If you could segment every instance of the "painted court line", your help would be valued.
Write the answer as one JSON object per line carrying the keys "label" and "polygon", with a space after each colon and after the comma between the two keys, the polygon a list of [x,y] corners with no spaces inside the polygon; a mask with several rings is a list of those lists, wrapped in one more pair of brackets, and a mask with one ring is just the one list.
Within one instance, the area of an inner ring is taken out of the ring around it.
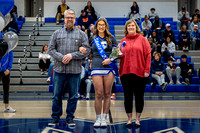
{"label": "painted court line", "polygon": [[152,132],[155,133],[163,133],[167,131],[172,132],[172,131],[176,131],[178,133],[184,133],[181,129],[177,127],[172,127],[174,128],[165,129],[160,131]]}
{"label": "painted court line", "polygon": [[73,133],[71,132],[62,130],[53,128],[51,127],[47,127],[40,133],[49,133],[47,132],[52,131],[52,133],[58,131],[56,132],[67,133]]}

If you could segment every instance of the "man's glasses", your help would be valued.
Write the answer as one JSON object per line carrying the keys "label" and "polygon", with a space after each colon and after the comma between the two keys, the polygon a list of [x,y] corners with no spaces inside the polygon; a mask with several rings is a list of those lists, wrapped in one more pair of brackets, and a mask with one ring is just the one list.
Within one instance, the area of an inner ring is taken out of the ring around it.
{"label": "man's glasses", "polygon": [[64,17],[68,20],[72,20],[76,18],[75,17]]}

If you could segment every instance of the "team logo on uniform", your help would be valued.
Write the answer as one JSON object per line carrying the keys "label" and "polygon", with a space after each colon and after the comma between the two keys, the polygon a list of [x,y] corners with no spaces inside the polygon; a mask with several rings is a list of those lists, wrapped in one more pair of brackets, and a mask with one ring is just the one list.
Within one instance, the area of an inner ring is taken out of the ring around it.
{"label": "team logo on uniform", "polygon": [[107,47],[107,42],[106,41],[102,41],[101,43],[103,47],[103,49],[106,49]]}

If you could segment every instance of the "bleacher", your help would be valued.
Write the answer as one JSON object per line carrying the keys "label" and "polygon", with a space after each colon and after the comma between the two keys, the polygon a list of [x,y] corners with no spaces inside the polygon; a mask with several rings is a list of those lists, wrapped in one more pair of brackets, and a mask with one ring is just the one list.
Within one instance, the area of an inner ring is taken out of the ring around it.
{"label": "bleacher", "polygon": [[[17,83],[13,83],[11,82],[11,91],[15,92],[17,87],[18,88],[23,88],[24,91],[26,88],[35,90],[41,94],[43,94],[40,92],[47,92],[45,88],[47,84],[42,82],[46,82],[46,76],[41,76],[39,71],[37,58],[38,60],[38,54],[40,50],[40,49],[44,43],[48,43],[50,37],[53,31],[62,27],[61,25],[57,26],[55,25],[56,19],[54,18],[45,18],[45,25],[42,27],[40,27],[40,36],[36,36],[36,41],[37,45],[32,47],[33,51],[33,57],[28,59],[30,60],[29,61],[28,66],[29,70],[23,73],[26,75],[22,77],[24,77],[25,84],[20,86],[16,87]],[[198,74],[198,70],[200,65],[200,61],[198,56],[200,56],[200,52],[196,51],[190,51],[187,53],[188,57],[187,61],[191,63],[194,67],[195,69],[195,73],[191,83],[190,87],[186,87],[186,85],[168,85],[166,92],[199,92],[199,87],[200,87]],[[20,72],[16,72],[14,71],[18,71],[17,61],[19,57],[23,58],[22,53],[24,44],[25,45],[27,45],[28,38],[27,35],[32,32],[33,24],[34,22],[25,22],[25,18],[22,18],[21,20],[17,22],[20,30],[19,39],[20,39],[18,47],[14,50],[15,60],[13,67],[13,73],[17,73],[18,73]],[[125,22],[130,18],[106,18],[109,24],[110,30],[110,32],[114,35],[118,42],[124,37],[123,30],[124,32],[124,28]],[[165,24],[170,23],[173,31],[174,31],[176,39],[177,39],[179,31],[177,30],[176,29],[176,21],[173,21],[173,18],[159,18],[164,21]],[[151,85],[147,85],[145,91],[148,92],[162,92],[162,90],[158,85],[153,89]],[[119,77],[116,77],[116,92],[123,92],[123,90]],[[184,53],[181,51],[176,51],[174,59],[175,57],[176,61],[177,59],[181,61],[180,56]],[[53,87],[52,83],[53,81],[51,79],[51,83],[49,86],[48,91],[51,92],[53,91]],[[15,76],[14,75],[16,74],[12,74],[12,78],[19,78],[19,74]],[[143,18],[142,19],[142,20],[137,22],[141,25]],[[92,85],[92,89],[91,92],[94,93],[94,89]],[[31,77],[32,72],[35,75]],[[167,75],[166,77],[166,81],[168,81]],[[182,77],[180,80],[182,81]],[[31,80],[28,79],[31,78]],[[28,83],[25,82],[27,81]]]}
{"label": "bleacher", "polygon": [[[166,92],[195,92],[199,91],[199,78],[197,74],[198,72],[196,68],[195,71],[193,79],[192,77],[191,85],[189,88],[184,85],[175,85],[177,84],[172,85],[168,85]],[[127,20],[129,20],[129,18],[106,18],[109,25],[111,34],[112,34],[115,36],[116,36],[115,31],[115,27],[120,26],[124,26]],[[172,18],[160,18],[164,23],[165,24],[169,23],[171,26],[171,27],[175,34],[176,40],[177,42],[178,40],[178,36],[179,32],[177,29],[177,22],[172,20],[174,19]],[[155,89],[153,89],[151,85],[147,85],[145,91],[148,92],[159,92],[163,90],[157,85]],[[119,79],[119,77],[116,77],[116,92],[123,92],[123,88]],[[55,22],[55,18],[45,18],[45,21],[46,23],[51,22],[49,23]],[[194,64],[195,63],[191,62],[191,57],[189,56],[187,60],[187,61],[193,65],[194,68]],[[141,24],[143,20],[144,22],[144,18],[142,18],[141,21],[137,21],[137,22],[140,26],[141,29]],[[53,91],[53,87],[51,84],[49,87],[49,91],[51,92]],[[179,56],[175,57],[173,57],[177,60],[180,60],[181,62],[181,57]],[[169,82],[169,80],[166,74],[166,81]],[[91,92],[94,92],[94,88],[92,87],[93,89],[92,88]],[[182,76],[180,79],[181,83],[182,81]],[[123,34],[123,32],[121,29],[121,34]],[[179,63],[176,63],[176,65],[179,65]],[[167,63],[164,64],[167,65]],[[176,80],[174,79],[173,79],[174,81]],[[163,58],[162,59],[163,61]],[[51,81],[52,83],[52,80]]]}
{"label": "bleacher", "polygon": [[17,23],[19,32],[20,32],[23,25],[24,22],[25,24],[25,18],[18,18]]}

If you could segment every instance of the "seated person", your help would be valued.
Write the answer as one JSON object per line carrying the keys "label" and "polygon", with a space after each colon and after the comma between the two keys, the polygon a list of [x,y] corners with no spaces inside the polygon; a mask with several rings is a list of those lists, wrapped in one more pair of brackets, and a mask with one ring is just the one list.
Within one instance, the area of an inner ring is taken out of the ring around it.
{"label": "seated person", "polygon": [[170,24],[166,24],[166,29],[163,31],[162,36],[162,41],[164,42],[166,38],[166,37],[170,37],[172,39],[170,40],[174,42],[174,44],[176,44],[175,37],[173,30],[171,30],[171,25]]}
{"label": "seated person", "polygon": [[192,48],[190,49],[194,50],[198,49],[200,46],[200,30],[198,29],[198,25],[194,25],[193,31],[191,32],[192,44]]}
{"label": "seated person", "polygon": [[154,60],[152,60],[151,65],[151,70],[152,78],[156,80],[161,88],[162,88],[163,91],[165,91],[168,84],[167,83],[166,81],[165,83],[165,74],[164,74],[166,70],[164,63],[164,62],[161,61],[161,55],[160,53],[156,53],[155,56]]}
{"label": "seated person", "polygon": [[[62,4],[57,7],[56,21],[56,25],[59,25],[61,19],[65,20],[64,19],[64,12],[69,9],[69,6],[66,5],[65,2],[66,4],[65,0],[62,0]],[[63,24],[63,23],[62,22],[62,24]]]}
{"label": "seated person", "polygon": [[170,81],[169,84],[174,84],[173,79],[172,81],[172,77],[176,77],[176,84],[178,85],[182,84],[180,82],[180,77],[181,71],[180,67],[175,65],[174,63],[173,65],[174,60],[172,58],[168,58],[168,65],[166,65],[166,73]]}
{"label": "seated person", "polygon": [[151,8],[150,11],[150,13],[148,13],[148,17],[151,22],[152,24],[153,22],[154,21],[156,16],[160,16],[155,12],[155,8]]}
{"label": "seated person", "polygon": [[94,28],[94,20],[91,15],[87,15],[85,10],[82,10],[81,13],[80,17],[78,19],[78,24],[77,28],[78,28],[84,31],[88,29],[91,29],[89,30],[94,31],[90,28]]}
{"label": "seated person", "polygon": [[85,91],[86,87],[85,80],[86,79],[85,76],[86,76],[85,69],[82,65],[81,67],[82,67],[81,71],[81,75],[80,88],[79,92],[80,94],[79,98],[81,99],[85,99]]}
{"label": "seated person", "polygon": [[140,31],[140,33],[139,34],[147,39],[148,35],[145,34],[144,31]]}
{"label": "seated person", "polygon": [[46,74],[44,72],[45,69],[48,73],[48,71],[50,63],[50,58],[52,57],[48,54],[47,49],[48,51],[48,45],[46,44],[44,45],[43,46],[41,52],[39,54],[39,67],[41,72],[41,76],[42,75]]}
{"label": "seated person", "polygon": [[181,26],[185,24],[187,27],[189,31],[190,29],[190,16],[188,11],[185,10],[187,9],[183,6],[181,11],[178,12],[178,17],[177,26],[177,30],[180,30]]}
{"label": "seated person", "polygon": [[154,44],[152,38],[148,38],[148,41],[151,47],[151,56],[153,60],[154,58],[154,54],[156,53],[157,49],[157,47],[155,43]]}
{"label": "seated person", "polygon": [[175,51],[175,44],[172,42],[170,37],[166,37],[166,39],[164,40],[166,40],[162,45],[162,46],[161,50],[164,58],[164,62],[167,62],[168,58],[172,58],[175,62],[175,59],[173,58]]}
{"label": "seated person", "polygon": [[155,20],[152,24],[152,30],[156,31],[159,38],[161,38],[161,32],[164,28],[164,23],[160,20],[158,16],[157,17],[156,15]]}
{"label": "seated person", "polygon": [[116,78],[113,83],[111,93],[112,93],[111,96],[111,100],[115,100],[116,98],[116,93],[115,95],[116,91]]}
{"label": "seated person", "polygon": [[130,20],[131,19],[134,19],[136,21],[140,21],[139,7],[136,1],[134,1],[132,6],[131,7],[131,11],[129,15]]}
{"label": "seated person", "polygon": [[141,24],[142,28],[142,31],[144,31],[146,35],[150,35],[151,34],[151,30],[152,24],[148,19],[147,15],[145,15],[144,20]]}
{"label": "seated person", "polygon": [[87,14],[92,16],[95,22],[97,20],[97,16],[96,16],[94,7],[92,5],[91,1],[88,1],[87,3],[87,7],[86,5],[84,9],[85,10]]}
{"label": "seated person", "polygon": [[190,29],[193,30],[194,25],[197,25],[200,29],[200,24],[199,20],[197,16],[194,16],[192,23],[190,25]]}
{"label": "seated person", "polygon": [[190,21],[193,21],[194,16],[197,16],[200,21],[200,16],[199,9],[195,9],[195,12],[192,16],[192,20]]}
{"label": "seated person", "polygon": [[11,9],[10,15],[14,16],[13,17],[13,21],[17,22],[18,15],[17,12],[17,8],[15,4],[12,10]]}
{"label": "seated person", "polygon": [[157,53],[161,53],[161,42],[158,36],[157,35],[156,31],[153,31],[151,35],[148,37],[152,38],[153,43],[156,44],[157,48]]}
{"label": "seated person", "polygon": [[54,60],[52,56],[50,59],[50,62],[52,63],[50,63],[48,71],[48,77],[46,81],[49,82],[50,82],[50,79],[52,72],[54,64]]}
{"label": "seated person", "polygon": [[3,32],[6,32],[11,31],[17,34],[18,34],[19,30],[18,32],[18,27],[17,22],[14,21],[13,16],[12,14],[10,20],[10,21],[8,25],[4,28]]}
{"label": "seated person", "polygon": [[182,55],[181,58],[182,61],[179,65],[181,69],[181,75],[183,78],[183,84],[185,82],[188,88],[190,85],[190,83],[194,73],[194,69],[192,65],[187,62],[187,55]]}
{"label": "seated person", "polygon": [[86,85],[86,100],[89,100],[90,98],[91,84],[92,86],[93,81],[91,75],[91,63],[92,63],[90,60],[90,66],[88,70],[88,75],[85,81]]}
{"label": "seated person", "polygon": [[187,30],[186,24],[185,26],[184,24],[181,28],[181,33],[180,31],[178,37],[179,39],[178,44],[181,49],[182,47],[182,50],[189,50],[190,42],[190,34]]}

